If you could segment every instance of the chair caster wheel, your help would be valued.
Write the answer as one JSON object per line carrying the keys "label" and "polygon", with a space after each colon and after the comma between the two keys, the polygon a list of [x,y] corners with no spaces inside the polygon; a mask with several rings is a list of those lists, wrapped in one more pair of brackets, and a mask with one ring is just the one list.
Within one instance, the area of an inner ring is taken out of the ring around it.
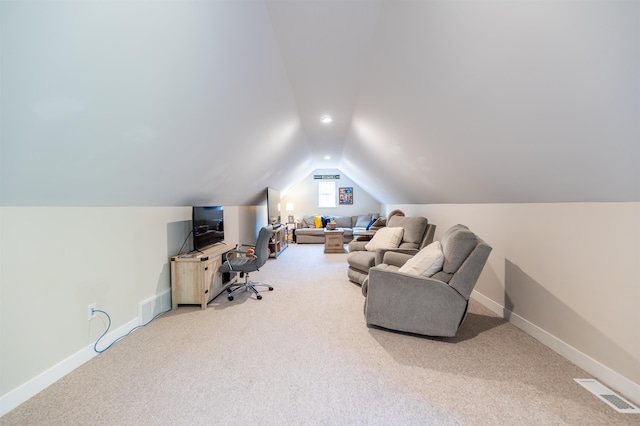
{"label": "chair caster wheel", "polygon": [[257,295],[257,299],[260,300],[262,299],[262,296],[261,295]]}
{"label": "chair caster wheel", "polygon": [[268,286],[268,290],[270,291],[273,291],[274,289],[274,288],[270,286],[269,288]]}
{"label": "chair caster wheel", "polygon": [[231,301],[235,300],[234,299],[234,297],[230,295],[229,297],[228,295],[228,300]]}

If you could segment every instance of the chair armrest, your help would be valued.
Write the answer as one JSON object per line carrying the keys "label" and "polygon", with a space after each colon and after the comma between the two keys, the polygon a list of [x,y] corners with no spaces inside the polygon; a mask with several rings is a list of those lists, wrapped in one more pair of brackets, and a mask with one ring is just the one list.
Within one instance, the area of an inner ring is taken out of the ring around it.
{"label": "chair armrest", "polygon": [[410,254],[391,251],[384,252],[382,263],[389,265],[392,265],[398,267],[402,267],[407,261],[414,256]]}
{"label": "chair armrest", "polygon": [[367,323],[395,330],[433,336],[454,336],[466,312],[467,306],[467,300],[446,283],[432,278],[425,278],[377,267],[370,268],[365,308],[365,315]]}
{"label": "chair armrest", "polygon": [[[250,253],[248,250],[241,250],[237,248],[227,251],[225,254],[225,261],[229,263],[229,255],[231,254],[235,254],[246,255]],[[255,248],[255,245],[247,244],[242,244],[238,247],[242,247]]]}
{"label": "chair armrest", "polygon": [[[407,254],[411,257],[418,253],[418,249],[404,249],[398,248],[388,249],[380,248],[376,250],[375,265],[385,263],[389,264],[389,262],[383,262],[385,254],[390,252]],[[398,266],[403,266],[401,265],[395,265]],[[405,259],[405,263],[406,261],[408,259]]]}
{"label": "chair armrest", "polygon": [[360,241],[354,240],[350,242],[349,242],[348,246],[349,252],[360,251],[366,251],[365,245],[370,241]]}

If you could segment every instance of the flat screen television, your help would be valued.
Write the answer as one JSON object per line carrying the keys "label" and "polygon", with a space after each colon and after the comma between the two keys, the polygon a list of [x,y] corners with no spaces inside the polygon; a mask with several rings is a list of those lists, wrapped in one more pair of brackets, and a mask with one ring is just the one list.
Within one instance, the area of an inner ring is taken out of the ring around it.
{"label": "flat screen television", "polygon": [[193,237],[193,247],[194,251],[201,251],[213,245],[224,241],[224,227],[223,206],[193,206],[192,211]]}

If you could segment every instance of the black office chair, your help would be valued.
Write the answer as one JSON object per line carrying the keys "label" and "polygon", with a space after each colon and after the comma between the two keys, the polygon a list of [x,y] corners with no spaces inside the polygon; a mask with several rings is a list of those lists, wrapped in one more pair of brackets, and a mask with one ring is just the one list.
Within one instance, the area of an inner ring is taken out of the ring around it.
{"label": "black office chair", "polygon": [[[258,299],[262,299],[262,294],[255,288],[260,286],[267,287],[269,291],[273,291],[273,286],[264,283],[249,281],[249,273],[256,271],[265,264],[269,256],[269,241],[273,233],[273,228],[270,226],[264,226],[260,231],[255,246],[243,244],[239,249],[230,250],[226,255],[226,260],[220,268],[220,273],[226,273],[233,272],[243,274],[245,279],[244,283],[233,284],[227,288],[228,296],[227,296],[230,301],[234,299],[234,294],[242,289],[246,289],[246,291],[253,291]],[[251,247],[255,251],[249,251]]]}

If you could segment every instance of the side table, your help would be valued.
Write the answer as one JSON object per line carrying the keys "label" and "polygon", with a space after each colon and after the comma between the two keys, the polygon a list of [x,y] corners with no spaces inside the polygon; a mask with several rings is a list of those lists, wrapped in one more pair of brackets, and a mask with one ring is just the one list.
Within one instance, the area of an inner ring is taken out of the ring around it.
{"label": "side table", "polygon": [[325,241],[325,246],[324,253],[344,253],[344,230],[341,228],[337,228],[333,230],[324,229]]}

